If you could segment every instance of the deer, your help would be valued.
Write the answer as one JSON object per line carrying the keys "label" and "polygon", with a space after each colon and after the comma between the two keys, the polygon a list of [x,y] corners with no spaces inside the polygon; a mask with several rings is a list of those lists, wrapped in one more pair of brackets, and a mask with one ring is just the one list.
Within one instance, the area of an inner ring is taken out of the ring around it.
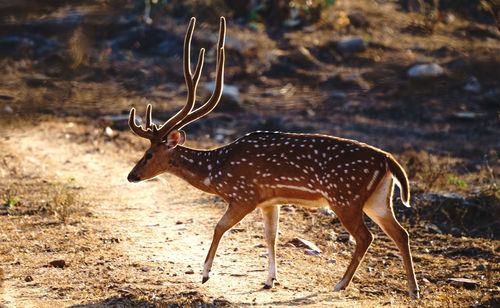
{"label": "deer", "polygon": [[150,146],[128,175],[128,182],[137,182],[147,180],[166,172],[182,179],[202,191],[219,196],[227,202],[226,211],[216,225],[211,244],[202,269],[202,283],[207,283],[220,240],[226,232],[257,208],[262,211],[268,254],[268,275],[263,287],[270,290],[277,282],[276,249],[280,208],[284,204],[292,204],[311,208],[328,207],[334,212],[344,227],[353,237],[356,244],[352,259],[339,283],[334,287],[334,291],[346,290],[374,238],[365,224],[363,213],[372,219],[395,243],[401,254],[407,278],[409,294],[412,299],[419,299],[419,292],[410,250],[408,233],[397,221],[394,213],[392,199],[395,184],[399,185],[402,203],[409,208],[410,194],[409,181],[405,171],[392,155],[377,148],[357,141],[325,135],[258,131],[249,133],[226,145],[210,150],[200,150],[183,146],[187,134],[181,129],[188,124],[210,113],[217,105],[222,95],[224,77],[226,20],[221,16],[217,48],[216,85],[209,99],[194,110],[197,86],[200,79],[206,49],[200,49],[197,65],[193,74],[190,63],[190,47],[196,19],[192,17],[185,35],[183,61],[185,81],[188,90],[186,102],[182,109],[160,126],[152,122],[152,105],[147,104],[144,128],[136,123],[135,107],[130,110],[129,127],[137,136],[150,140]]}

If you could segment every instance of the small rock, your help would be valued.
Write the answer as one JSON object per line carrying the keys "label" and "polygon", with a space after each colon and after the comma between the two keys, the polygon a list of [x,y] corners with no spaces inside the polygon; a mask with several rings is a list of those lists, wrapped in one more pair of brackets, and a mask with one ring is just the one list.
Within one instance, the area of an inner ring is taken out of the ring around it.
{"label": "small rock", "polygon": [[361,38],[359,37],[352,37],[350,38],[345,38],[338,42],[337,43],[337,47],[340,51],[341,52],[345,54],[350,54],[362,52],[366,50],[367,46],[366,42]]}
{"label": "small rock", "polygon": [[351,235],[348,233],[342,233],[344,234],[339,234],[337,237],[337,241],[346,243],[354,244],[355,242]]}
{"label": "small rock", "polygon": [[360,28],[367,28],[369,25],[369,23],[366,17],[360,12],[355,12],[348,15],[348,16],[350,23],[351,24],[355,27]]}
{"label": "small rock", "polygon": [[306,255],[316,256],[320,256],[322,254],[318,251],[314,250],[306,249],[305,252]]}
{"label": "small rock", "polygon": [[467,289],[474,289],[479,286],[480,283],[478,281],[466,278],[450,278],[447,280],[451,283],[449,284],[456,287],[464,287]]}
{"label": "small rock", "polygon": [[68,266],[65,261],[65,260],[60,259],[62,260],[55,260],[50,262],[49,265],[56,268],[63,268]]}
{"label": "small rock", "polygon": [[348,95],[344,92],[342,92],[337,90],[333,90],[329,92],[330,96],[333,98],[340,99],[344,99],[348,97]]}
{"label": "small rock", "polygon": [[27,282],[32,282],[34,280],[32,276],[29,275],[25,277],[24,281]]}
{"label": "small rock", "polygon": [[465,91],[473,93],[480,93],[482,90],[482,86],[475,76],[470,76],[466,81],[464,88]]}
{"label": "small rock", "polygon": [[[466,111],[460,111],[462,112],[457,112],[452,114],[452,117],[459,120],[473,120],[484,116],[486,114],[472,112]],[[453,197],[452,199],[454,199]]]}
{"label": "small rock", "polygon": [[14,112],[12,108],[9,106],[4,107],[2,110],[4,113],[12,113]]}
{"label": "small rock", "polygon": [[452,15],[454,14],[447,12],[449,13],[444,14],[442,18],[441,17],[441,21],[445,24],[449,24],[453,23],[456,19],[455,15]]}
{"label": "small rock", "polygon": [[444,74],[444,69],[439,65],[435,63],[430,63],[432,64],[418,64],[413,66],[409,69],[407,73],[408,77],[418,79],[423,78],[438,77]]}
{"label": "small rock", "polygon": [[470,67],[471,66],[469,62],[466,59],[462,58],[458,58],[448,63],[448,67],[455,70],[463,70]]}
{"label": "small rock", "polygon": [[108,126],[105,129],[105,133],[108,137],[112,137],[111,138],[116,136],[117,134],[117,133],[113,131],[113,129]]}
{"label": "small rock", "polygon": [[332,232],[329,233],[325,235],[326,240],[334,240],[337,236],[337,234],[336,233],[332,231]]}
{"label": "small rock", "polygon": [[419,197],[426,201],[428,201],[434,203],[455,202],[459,202],[463,204],[464,205],[468,205],[471,203],[462,196],[458,194],[454,193],[444,192],[446,193],[424,193],[418,196]]}
{"label": "small rock", "polygon": [[475,270],[480,271],[484,271],[486,268],[487,267],[483,264],[478,264],[480,265],[476,266]]}
{"label": "small rock", "polygon": [[186,271],[185,274],[194,274],[194,270],[190,269]]}
{"label": "small rock", "polygon": [[295,238],[288,242],[291,244],[295,246],[296,247],[301,247],[306,248],[310,250],[316,251],[319,253],[321,253],[321,249],[318,247],[313,243],[307,240],[300,238]]}
{"label": "small rock", "polygon": [[439,229],[439,227],[437,225],[429,223],[427,223],[424,226],[427,230],[431,230],[435,232],[435,233],[442,234],[444,233]]}
{"label": "small rock", "polygon": [[[223,87],[222,95],[219,103],[216,110],[220,111],[231,112],[244,110],[242,109],[239,92],[239,87],[225,84]],[[210,82],[205,85],[204,89],[208,94],[206,96],[205,102],[209,98],[215,87],[215,82]]]}

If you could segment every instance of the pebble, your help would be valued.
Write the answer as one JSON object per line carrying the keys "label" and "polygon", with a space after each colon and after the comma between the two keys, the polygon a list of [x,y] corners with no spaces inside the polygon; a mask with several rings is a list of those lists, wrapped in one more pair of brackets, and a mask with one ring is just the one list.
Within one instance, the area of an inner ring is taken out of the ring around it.
{"label": "pebble", "polygon": [[49,263],[50,266],[57,268],[63,268],[68,266],[65,261],[65,260],[60,259],[62,260],[54,260]]}
{"label": "pebble", "polygon": [[321,253],[321,249],[315,245],[315,244],[310,241],[300,238],[295,238],[288,242],[291,244],[295,246],[296,247],[301,247],[306,248],[310,250],[316,251],[319,253]]}
{"label": "pebble", "polygon": [[2,110],[4,113],[12,113],[14,112],[12,108],[9,106],[4,107]]}
{"label": "pebble", "polygon": [[336,233],[332,231],[332,232],[329,233],[325,235],[326,240],[334,240],[337,236],[337,234]]}
{"label": "pebble", "polygon": [[321,253],[315,250],[306,249],[305,252],[306,255],[316,256],[320,256],[321,254]]}
{"label": "pebble", "polygon": [[418,64],[413,66],[409,69],[407,73],[408,77],[418,79],[423,78],[438,77],[444,74],[444,69],[439,65],[435,63],[430,63],[432,64]]}
{"label": "pebble", "polygon": [[473,289],[479,286],[479,282],[478,281],[466,278],[449,278],[448,280],[450,284],[451,285],[457,287],[464,287],[467,289]]}
{"label": "pebble", "polygon": [[480,93],[482,90],[482,86],[475,76],[470,76],[472,77],[467,78],[466,83],[464,87],[464,90],[471,93]]}
{"label": "pebble", "polygon": [[367,47],[367,45],[363,38],[359,37],[350,37],[352,38],[347,38],[343,39],[338,42],[337,43],[337,47],[342,53],[347,54],[359,53],[365,51]]}
{"label": "pebble", "polygon": [[339,234],[337,237],[337,241],[347,243],[354,244],[355,242],[352,236],[348,233],[342,233],[344,234]]}

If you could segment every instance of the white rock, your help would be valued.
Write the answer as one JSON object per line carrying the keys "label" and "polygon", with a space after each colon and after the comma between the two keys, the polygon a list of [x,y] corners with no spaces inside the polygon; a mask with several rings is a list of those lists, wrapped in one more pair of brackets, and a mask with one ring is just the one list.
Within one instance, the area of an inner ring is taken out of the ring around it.
{"label": "white rock", "polygon": [[407,73],[408,77],[413,78],[422,78],[437,77],[443,75],[444,71],[444,69],[439,65],[435,63],[430,63],[432,64],[421,64],[415,65],[410,68]]}

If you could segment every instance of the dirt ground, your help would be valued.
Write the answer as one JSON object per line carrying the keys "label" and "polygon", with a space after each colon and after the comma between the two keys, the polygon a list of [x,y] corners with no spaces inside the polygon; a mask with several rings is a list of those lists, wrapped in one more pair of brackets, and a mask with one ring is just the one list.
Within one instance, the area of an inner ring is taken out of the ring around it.
{"label": "dirt ground", "polygon": [[[239,87],[239,100],[236,105],[222,102],[212,114],[188,127],[188,147],[213,148],[255,129],[322,133],[360,140],[392,152],[410,174],[413,208],[407,209],[396,199],[395,214],[409,233],[422,300],[410,301],[399,252],[389,238],[367,218],[367,224],[376,238],[348,289],[333,293],[351,258],[354,245],[337,219],[326,212],[287,205],[281,208],[278,259],[279,285],[270,290],[262,289],[268,267],[263,223],[259,211],[250,214],[223,237],[208,283],[201,284],[201,272],[214,227],[226,208],[222,199],[208,195],[167,174],[139,184],[129,184],[125,178],[148,144],[132,134],[124,124],[106,117],[126,114],[130,107],[137,107],[141,115],[149,101],[154,105],[155,116],[164,120],[183,104],[185,97],[180,58],[185,19],[164,16],[145,36],[136,36],[138,11],[128,0],[123,8],[112,10],[101,1],[84,1],[80,6],[57,0],[42,9],[0,5],[10,18],[1,19],[0,36],[0,307],[124,307],[301,306],[334,307],[355,306],[492,307],[500,305],[500,192],[499,187],[500,111],[500,34],[494,25],[481,22],[450,6],[438,16],[453,14],[454,22],[436,21],[425,15],[405,11],[400,1],[337,1],[332,12],[320,22],[285,30],[278,27],[256,30],[228,18],[228,55],[226,84]],[[415,81],[406,76],[407,69],[417,63],[439,63],[446,71],[441,77]],[[340,52],[334,42],[345,36],[362,36],[368,43],[366,50],[351,55]],[[196,29],[193,48],[213,46],[211,35],[217,31],[209,16]],[[290,242],[297,237],[312,241],[322,250],[319,256],[310,255]],[[172,54],[157,53],[154,40],[158,36],[170,43]],[[360,12],[367,23],[346,22],[347,15]],[[203,82],[210,80],[213,63],[208,56]],[[464,90],[473,78],[481,84],[481,91]],[[95,31],[97,26],[107,24],[107,31]]]}

